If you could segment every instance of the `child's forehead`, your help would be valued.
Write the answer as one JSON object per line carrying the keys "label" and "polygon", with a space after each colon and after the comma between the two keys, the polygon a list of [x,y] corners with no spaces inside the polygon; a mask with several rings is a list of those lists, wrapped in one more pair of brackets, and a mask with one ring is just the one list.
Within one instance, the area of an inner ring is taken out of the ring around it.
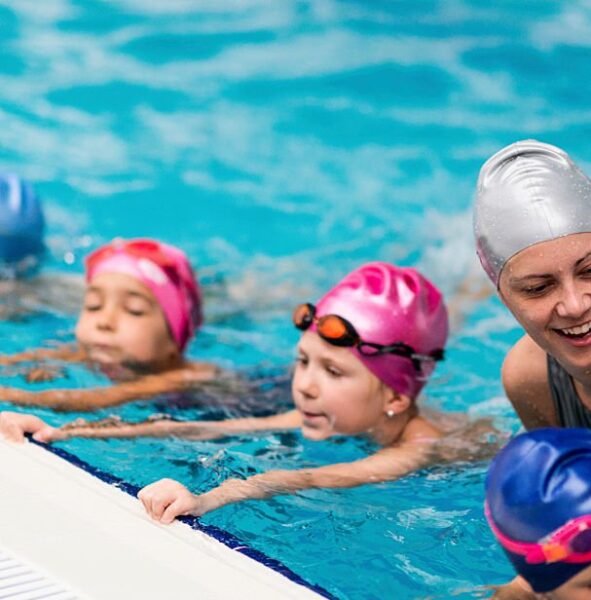
{"label": "child's forehead", "polygon": [[320,359],[331,360],[342,362],[349,362],[353,364],[357,363],[361,366],[363,366],[361,362],[353,353],[350,348],[344,347],[339,347],[331,344],[324,340],[314,331],[309,330],[304,332],[301,336],[297,346],[299,350]]}
{"label": "child's forehead", "polygon": [[87,290],[92,291],[98,291],[107,294],[142,296],[152,301],[157,301],[149,288],[136,278],[126,274],[118,273],[104,272],[94,277],[91,281],[87,283]]}

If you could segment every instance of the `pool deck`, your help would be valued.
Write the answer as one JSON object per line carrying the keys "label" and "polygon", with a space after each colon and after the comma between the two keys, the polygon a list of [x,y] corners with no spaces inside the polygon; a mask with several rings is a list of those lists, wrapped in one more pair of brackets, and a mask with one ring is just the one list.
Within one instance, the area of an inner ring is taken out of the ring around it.
{"label": "pool deck", "polygon": [[0,550],[38,567],[40,571],[76,594],[78,598],[109,600],[140,598],[144,600],[170,598],[177,600],[201,598],[211,600],[241,597],[262,600],[321,598],[315,592],[292,581],[255,560],[180,522],[167,526],[156,524],[149,520],[139,502],[131,496],[34,444],[11,444],[0,440]]}

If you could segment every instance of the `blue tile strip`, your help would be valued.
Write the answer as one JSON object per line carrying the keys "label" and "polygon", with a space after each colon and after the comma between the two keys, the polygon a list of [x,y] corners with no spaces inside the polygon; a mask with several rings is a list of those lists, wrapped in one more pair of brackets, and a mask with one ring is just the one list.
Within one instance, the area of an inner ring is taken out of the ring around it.
{"label": "blue tile strip", "polygon": [[[301,585],[330,600],[337,600],[337,598],[317,584],[313,584],[305,580],[278,560],[269,557],[262,552],[244,544],[235,536],[215,526],[202,524],[197,517],[191,517],[183,516],[178,519],[187,524],[193,529],[198,530],[212,537],[232,549],[246,555],[267,567],[279,573],[295,583]],[[120,478],[99,469],[80,459],[66,450],[37,441],[27,435],[29,441],[56,455],[108,484],[113,485],[135,498],[141,488],[124,481]]]}

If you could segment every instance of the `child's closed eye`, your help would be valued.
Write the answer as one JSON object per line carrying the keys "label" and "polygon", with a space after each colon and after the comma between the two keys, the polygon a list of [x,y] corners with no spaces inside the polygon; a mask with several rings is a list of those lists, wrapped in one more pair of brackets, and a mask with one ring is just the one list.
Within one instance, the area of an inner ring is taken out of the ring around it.
{"label": "child's closed eye", "polygon": [[126,302],[124,306],[126,312],[131,315],[140,317],[145,315],[149,313],[152,307],[144,300],[140,297],[130,297]]}
{"label": "child's closed eye", "polygon": [[296,367],[298,365],[306,366],[309,362],[308,357],[302,354],[298,354],[295,358]]}
{"label": "child's closed eye", "polygon": [[338,378],[343,377],[344,373],[341,369],[336,367],[336,366],[329,364],[325,366],[325,369],[330,376],[334,378]]}
{"label": "child's closed eye", "polygon": [[95,293],[88,293],[85,298],[83,306],[84,310],[91,311],[96,311],[101,309],[103,304],[101,297]]}
{"label": "child's closed eye", "polygon": [[84,310],[89,311],[97,311],[101,309],[102,308],[102,304],[97,302],[93,303],[87,302],[85,302],[84,306]]}

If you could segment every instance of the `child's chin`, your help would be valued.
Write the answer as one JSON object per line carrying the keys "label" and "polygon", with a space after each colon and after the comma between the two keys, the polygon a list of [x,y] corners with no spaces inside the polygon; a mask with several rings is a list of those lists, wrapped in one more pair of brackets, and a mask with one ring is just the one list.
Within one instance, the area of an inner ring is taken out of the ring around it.
{"label": "child's chin", "polygon": [[325,430],[321,430],[308,427],[302,427],[302,433],[305,438],[314,441],[319,441],[324,440],[330,438],[333,434]]}

